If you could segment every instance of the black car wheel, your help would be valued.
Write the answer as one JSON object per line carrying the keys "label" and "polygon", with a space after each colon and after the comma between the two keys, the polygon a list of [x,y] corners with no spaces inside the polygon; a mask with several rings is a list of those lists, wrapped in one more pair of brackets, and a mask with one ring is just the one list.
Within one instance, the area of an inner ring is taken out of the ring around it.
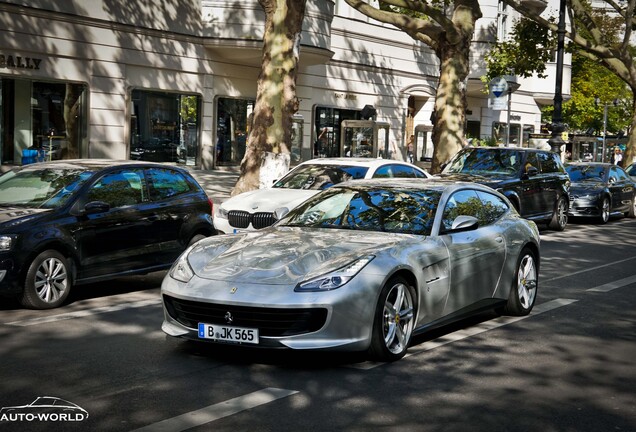
{"label": "black car wheel", "polygon": [[392,277],[382,289],[376,309],[372,333],[372,339],[369,351],[370,357],[382,361],[396,361],[405,355],[413,332],[415,316],[414,301],[414,291],[402,277]]}
{"label": "black car wheel", "polygon": [[610,213],[610,201],[608,197],[603,197],[600,210],[600,223],[603,224],[607,223],[609,221]]}
{"label": "black car wheel", "polygon": [[20,301],[23,306],[35,309],[51,309],[59,306],[66,300],[71,288],[71,281],[68,262],[64,256],[55,250],[46,250],[36,256],[30,265],[26,274],[23,293]]}
{"label": "black car wheel", "polygon": [[524,248],[519,256],[517,263],[517,268],[512,283],[506,306],[504,308],[504,314],[508,315],[521,316],[529,314],[534,305],[536,299],[538,284],[538,270],[535,255],[530,249]]}
{"label": "black car wheel", "polygon": [[190,246],[205,238],[206,238],[206,236],[201,234],[195,234],[190,240],[188,244],[188,246]]}
{"label": "black car wheel", "polygon": [[568,211],[568,203],[565,198],[566,197],[561,196],[557,201],[554,208],[552,216],[548,225],[550,229],[558,231],[563,231],[567,225],[568,217],[567,213]]}

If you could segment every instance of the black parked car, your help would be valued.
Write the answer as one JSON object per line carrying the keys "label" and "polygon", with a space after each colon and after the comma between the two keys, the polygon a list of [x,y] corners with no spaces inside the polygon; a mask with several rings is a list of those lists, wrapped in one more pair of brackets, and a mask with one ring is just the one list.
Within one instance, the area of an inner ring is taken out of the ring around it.
{"label": "black parked car", "polygon": [[491,187],[503,193],[512,203],[522,217],[539,222],[547,222],[550,229],[561,231],[567,225],[570,180],[558,154],[550,151],[525,148],[497,147],[467,147],[458,152],[445,167],[440,177],[480,183]]}
{"label": "black parked car", "polygon": [[105,160],[67,160],[28,165],[16,168],[0,176],[0,294],[17,297],[24,306],[39,309],[55,308],[65,301],[72,286],[125,275],[142,274],[168,268],[189,244],[215,233],[212,220],[212,202],[197,182],[185,169],[155,163]]}
{"label": "black parked car", "polygon": [[636,217],[635,209],[636,197],[636,183],[621,167],[607,163],[580,162],[568,164],[566,168],[571,180],[570,202],[569,215],[575,217],[596,217],[600,223],[607,223],[611,215],[624,215],[632,218]]}

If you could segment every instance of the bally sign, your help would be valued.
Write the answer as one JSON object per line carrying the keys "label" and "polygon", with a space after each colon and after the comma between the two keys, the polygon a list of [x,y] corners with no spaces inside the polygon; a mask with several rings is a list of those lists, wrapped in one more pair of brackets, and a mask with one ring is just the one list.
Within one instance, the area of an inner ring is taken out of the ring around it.
{"label": "bally sign", "polygon": [[42,59],[38,58],[27,57],[8,55],[4,55],[0,54],[0,68],[28,69],[39,70]]}

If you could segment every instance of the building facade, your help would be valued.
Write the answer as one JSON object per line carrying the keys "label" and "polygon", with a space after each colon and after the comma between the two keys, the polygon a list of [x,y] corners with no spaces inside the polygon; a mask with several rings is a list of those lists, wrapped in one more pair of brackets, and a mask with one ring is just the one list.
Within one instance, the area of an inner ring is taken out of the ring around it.
{"label": "building facade", "polygon": [[[35,149],[40,159],[97,158],[157,160],[208,169],[239,164],[244,154],[260,69],[264,15],[257,1],[181,0],[126,2],[119,0],[77,0],[61,2],[50,0],[0,0],[0,158],[3,165],[21,164],[26,150]],[[431,50],[390,26],[373,22],[350,8],[343,0],[308,0],[302,35],[297,90],[301,106],[295,117],[292,150],[292,164],[318,156],[340,156],[369,139],[380,154],[424,163],[432,154],[431,119],[439,70],[438,62]],[[504,132],[507,145],[528,145],[529,134],[540,131],[540,105],[553,103],[554,78],[521,80],[506,109],[494,106],[479,77],[485,73],[483,55],[513,20],[496,0],[482,0],[483,18],[477,22],[468,88],[467,133],[472,137],[484,139],[492,137],[504,143]],[[563,90],[569,94],[569,69],[565,67]],[[549,76],[554,77],[553,65],[549,65]],[[359,120],[374,119],[372,126]]]}

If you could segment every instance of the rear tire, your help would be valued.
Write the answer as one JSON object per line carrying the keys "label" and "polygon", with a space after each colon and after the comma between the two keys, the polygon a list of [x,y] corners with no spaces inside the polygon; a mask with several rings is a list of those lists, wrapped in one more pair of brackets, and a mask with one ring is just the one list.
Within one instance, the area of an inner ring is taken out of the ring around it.
{"label": "rear tire", "polygon": [[554,208],[552,217],[548,225],[551,230],[559,231],[563,231],[567,225],[568,217],[568,203],[565,198],[566,197],[561,196],[557,201]]}
{"label": "rear tire", "polygon": [[205,238],[206,238],[206,236],[201,234],[195,234],[190,240],[188,244],[188,246],[190,246]]}
{"label": "rear tire", "polygon": [[415,322],[415,295],[414,290],[403,277],[392,277],[385,285],[381,291],[375,313],[372,331],[372,338],[368,353],[371,358],[381,361],[390,362],[398,360],[405,355],[412,336]]}
{"label": "rear tire", "polygon": [[24,283],[24,289],[20,301],[23,306],[34,309],[51,309],[60,306],[67,298],[71,289],[71,284],[70,269],[67,259],[60,253],[54,250],[45,250],[35,257],[28,269]]}
{"label": "rear tire", "polygon": [[503,311],[505,315],[522,316],[529,314],[533,307],[536,299],[538,284],[538,271],[536,257],[534,253],[528,248],[524,248],[520,254],[517,263],[517,268],[512,283],[506,306]]}

